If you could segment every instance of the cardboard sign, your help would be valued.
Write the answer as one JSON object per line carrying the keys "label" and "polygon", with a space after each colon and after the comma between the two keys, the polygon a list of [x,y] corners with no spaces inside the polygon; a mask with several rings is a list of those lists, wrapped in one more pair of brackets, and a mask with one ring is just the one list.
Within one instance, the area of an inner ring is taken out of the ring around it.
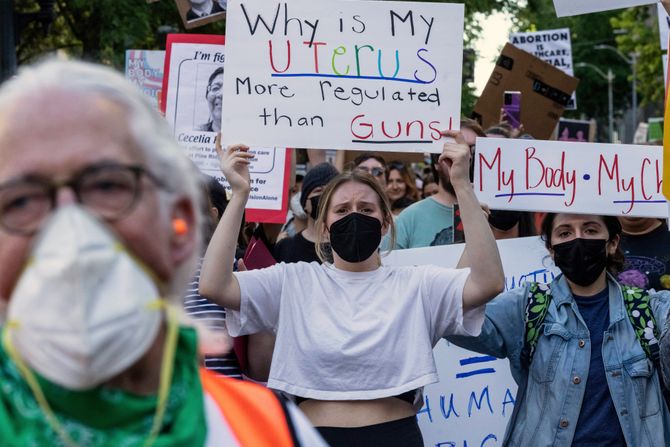
{"label": "cardboard sign", "polygon": [[[163,102],[166,119],[173,129],[178,142],[184,147],[188,155],[203,173],[216,178],[229,190],[219,167],[219,160],[215,150],[215,138],[219,128],[223,106],[221,90],[223,80],[224,54],[224,36],[194,35],[168,35],[163,88]],[[283,223],[288,209],[288,187],[290,168],[290,157],[285,148],[254,148],[250,151],[255,155],[250,166],[252,188],[247,207],[246,217],[248,221]]]}
{"label": "cardboard sign", "polygon": [[[424,405],[417,417],[426,446],[454,447],[502,446],[506,426],[514,408],[517,387],[510,373],[508,360],[494,358],[462,349],[441,340],[433,350],[440,381],[424,388]],[[505,274],[506,291],[521,286],[527,281],[549,283],[558,272],[539,237],[498,240],[498,246]],[[382,262],[387,265],[435,265],[454,268],[463,250],[464,244],[393,251]]]}
{"label": "cardboard sign", "polygon": [[661,146],[627,145],[478,138],[475,159],[475,190],[480,201],[488,204],[491,209],[507,209],[531,211],[565,212],[619,216],[664,218],[666,214],[666,202],[662,194],[662,177],[663,155]]}
{"label": "cardboard sign", "polygon": [[265,1],[231,0],[228,5],[227,31],[228,39],[224,94],[227,107],[223,117],[224,142],[243,142],[257,146],[283,145],[306,148],[414,152],[441,152],[440,129],[459,129],[464,8],[461,4],[332,0],[311,0]]}
{"label": "cardboard sign", "polygon": [[[523,50],[537,57],[559,69],[570,76],[574,76],[572,54],[570,28],[562,28],[564,29],[548,30],[534,32],[512,33],[510,36],[510,42],[518,48]],[[565,110],[576,110],[576,94],[573,93]]]}
{"label": "cardboard sign", "polygon": [[125,71],[125,77],[130,81],[137,85],[145,95],[149,98],[156,109],[159,110],[159,101],[161,97],[161,91],[163,80],[163,72],[165,52],[163,51],[135,50],[126,50]]}
{"label": "cardboard sign", "polygon": [[508,43],[503,49],[492,74],[474,108],[473,117],[479,121],[485,129],[498,124],[505,91],[521,91],[521,120],[526,132],[539,139],[549,139],[580,81],[538,58]]}
{"label": "cardboard sign", "polygon": [[656,0],[554,0],[557,17],[561,17],[579,15],[596,12],[606,11],[656,3]]}
{"label": "cardboard sign", "polygon": [[562,141],[585,142],[593,142],[595,138],[595,127],[591,121],[579,120],[573,120],[561,118],[558,125],[558,133],[557,140]]}

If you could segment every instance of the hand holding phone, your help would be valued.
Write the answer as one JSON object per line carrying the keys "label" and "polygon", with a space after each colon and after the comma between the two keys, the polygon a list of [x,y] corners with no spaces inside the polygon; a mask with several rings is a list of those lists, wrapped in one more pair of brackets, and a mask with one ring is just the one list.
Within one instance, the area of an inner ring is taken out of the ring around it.
{"label": "hand holding phone", "polygon": [[503,112],[507,122],[508,122],[513,129],[519,129],[521,125],[521,92],[517,91],[505,91],[503,96]]}

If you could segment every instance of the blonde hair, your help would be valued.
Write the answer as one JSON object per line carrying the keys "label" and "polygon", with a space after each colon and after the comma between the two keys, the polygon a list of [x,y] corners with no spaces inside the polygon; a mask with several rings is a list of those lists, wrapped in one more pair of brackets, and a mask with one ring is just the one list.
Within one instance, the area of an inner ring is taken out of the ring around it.
{"label": "blonde hair", "polygon": [[330,181],[326,186],[321,196],[316,223],[316,251],[317,255],[322,262],[332,262],[332,256],[325,235],[328,230],[325,223],[326,218],[334,193],[343,185],[349,183],[357,183],[365,185],[372,189],[376,194],[378,198],[378,202],[383,216],[383,225],[388,225],[390,233],[390,242],[388,251],[389,253],[395,244],[396,235],[396,231],[391,210],[391,206],[385,193],[375,178],[367,172],[359,170],[354,170],[342,173]]}

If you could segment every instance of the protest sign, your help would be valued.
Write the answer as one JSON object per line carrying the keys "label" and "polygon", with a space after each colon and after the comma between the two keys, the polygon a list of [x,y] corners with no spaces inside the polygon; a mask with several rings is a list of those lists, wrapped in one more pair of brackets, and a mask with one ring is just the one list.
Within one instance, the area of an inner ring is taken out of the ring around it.
{"label": "protest sign", "polygon": [[[566,28],[533,32],[512,33],[510,36],[510,42],[518,48],[531,54],[554,66],[570,76],[574,76],[571,44],[570,29]],[[576,110],[576,95],[573,93],[565,110]]]}
{"label": "protest sign", "polygon": [[[165,115],[180,145],[184,147],[188,155],[203,173],[216,178],[229,190],[219,168],[219,160],[215,150],[215,137],[220,128],[222,105],[221,87],[223,82],[224,50],[224,37],[203,35],[168,35],[163,88],[163,102]],[[254,148],[250,151],[255,155],[250,166],[252,189],[248,203],[246,217],[248,221],[283,223],[288,206],[288,186],[290,167],[290,158],[285,148]]]}
{"label": "protest sign", "polygon": [[223,120],[224,142],[244,141],[257,146],[282,145],[307,148],[412,152],[441,152],[440,129],[459,129],[464,8],[462,4],[406,2],[297,0],[256,2],[231,0],[228,5],[226,58],[228,62],[224,85],[224,99],[227,105]]}
{"label": "protest sign", "polygon": [[[462,349],[441,340],[433,350],[438,371],[440,382],[426,386],[424,390],[424,405],[417,415],[426,446],[478,446],[502,445],[506,425],[514,408],[517,387],[510,373],[508,361],[494,358]],[[539,237],[529,237],[497,241],[505,275],[506,291],[517,287],[528,281],[549,283],[558,272]],[[387,265],[424,265],[429,264],[453,268],[457,263],[465,244],[451,245],[392,251],[382,262]]]}
{"label": "protest sign", "polygon": [[670,17],[661,3],[657,4],[657,10],[659,29],[660,40],[661,50],[668,50],[668,42],[670,27]]}
{"label": "protest sign", "polygon": [[490,78],[474,108],[473,117],[479,121],[485,129],[498,124],[505,91],[521,91],[521,121],[526,132],[539,139],[549,139],[580,81],[538,58],[508,43],[503,49]]}
{"label": "protest sign", "polygon": [[185,28],[190,29],[225,19],[227,4],[227,0],[212,0],[211,2],[186,0],[174,0],[183,22]]}
{"label": "protest sign", "polygon": [[125,71],[125,77],[140,88],[143,94],[150,98],[151,102],[158,111],[159,108],[159,101],[161,97],[161,90],[163,79],[163,72],[165,52],[161,51],[135,50],[126,50]]}
{"label": "protest sign", "polygon": [[[663,135],[663,192],[664,196],[670,201],[670,102],[670,95],[668,95],[668,84],[667,71],[666,74],[666,88],[665,103]],[[670,56],[670,48],[667,53],[664,63],[667,68],[668,56]]]}
{"label": "protest sign", "polygon": [[664,121],[663,117],[652,117],[648,119],[648,127],[647,142],[661,142],[663,137],[663,121]]}
{"label": "protest sign", "polygon": [[641,144],[647,142],[648,138],[648,134],[649,126],[647,122],[640,122],[634,134],[633,140],[633,144]]}
{"label": "protest sign", "polygon": [[504,139],[478,138],[476,143],[475,168],[475,189],[479,200],[489,205],[491,209],[510,209],[532,211],[566,212],[622,216],[663,218],[666,214],[665,200],[661,192],[663,157],[661,146],[653,146]]}
{"label": "protest sign", "polygon": [[558,125],[558,141],[567,141],[586,142],[594,140],[595,133],[595,129],[591,121],[579,120],[573,120],[561,118]]}
{"label": "protest sign", "polygon": [[554,0],[557,17],[571,16],[604,11],[619,9],[656,3],[656,0]]}
{"label": "protest sign", "polygon": [[667,95],[668,85],[668,55],[663,53],[662,58],[663,73],[664,79],[664,84],[666,93]]}

